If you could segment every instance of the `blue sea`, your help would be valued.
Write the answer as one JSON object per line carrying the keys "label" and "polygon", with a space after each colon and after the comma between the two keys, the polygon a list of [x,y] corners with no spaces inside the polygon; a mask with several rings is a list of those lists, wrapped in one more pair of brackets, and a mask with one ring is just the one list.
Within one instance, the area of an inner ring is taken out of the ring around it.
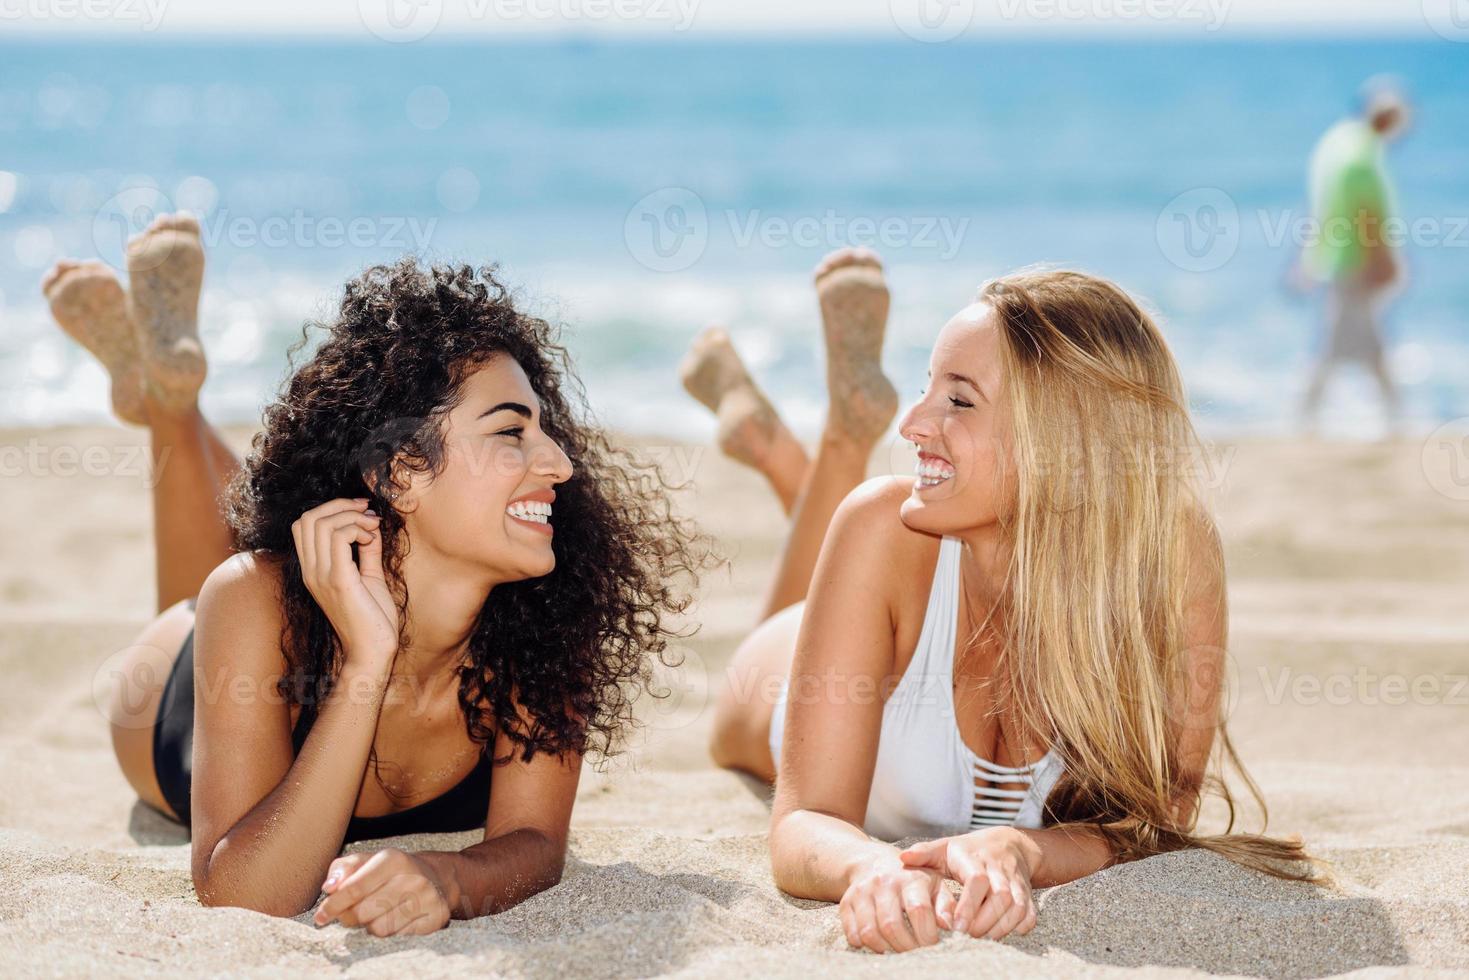
{"label": "blue sea", "polygon": [[[755,374],[799,432],[813,433],[823,412],[820,336],[808,272],[827,249],[872,244],[886,259],[895,296],[885,364],[907,399],[917,395],[934,335],[985,279],[1034,262],[1077,267],[1113,278],[1156,309],[1182,366],[1199,423],[1209,433],[1288,432],[1318,332],[1319,299],[1287,290],[1284,277],[1306,229],[1305,162],[1319,134],[1351,110],[1358,85],[1374,73],[1396,73],[1415,102],[1414,128],[1388,156],[1408,234],[1409,287],[1388,315],[1392,358],[1416,426],[1469,414],[1469,48],[1452,43],[1274,40],[946,43],[748,39],[375,43],[234,38],[142,41],[0,39],[0,424],[104,420],[107,416],[103,372],[49,323],[36,282],[59,256],[98,256],[120,265],[124,238],[160,208],[187,207],[203,215],[209,261],[202,317],[212,369],[204,407],[218,421],[254,421],[286,370],[285,351],[307,319],[328,316],[343,281],[364,266],[412,251],[433,259],[499,263],[528,308],[563,323],[601,421],[635,431],[702,438],[713,424],[679,388],[675,367],[692,336],[708,322],[726,323]],[[1328,401],[1336,431],[1369,434],[1377,423],[1373,388],[1348,372]]]}

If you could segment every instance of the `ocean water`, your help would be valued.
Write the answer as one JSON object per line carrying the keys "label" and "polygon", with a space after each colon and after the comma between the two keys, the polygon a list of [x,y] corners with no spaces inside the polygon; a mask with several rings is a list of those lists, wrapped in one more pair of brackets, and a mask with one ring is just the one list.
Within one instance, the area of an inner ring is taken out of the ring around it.
{"label": "ocean water", "polygon": [[[1410,286],[1388,314],[1392,358],[1417,427],[1469,414],[1469,48],[1454,43],[1278,40],[955,43],[754,40],[447,42],[407,44],[227,39],[140,42],[0,38],[0,424],[106,419],[104,374],[48,321],[36,281],[58,256],[98,256],[120,266],[124,238],[161,208],[188,207],[203,215],[209,262],[202,316],[212,366],[204,408],[220,421],[252,421],[286,372],[285,350],[309,318],[328,316],[342,283],[362,267],[412,252],[437,260],[498,262],[529,308],[563,323],[601,421],[633,430],[703,438],[713,422],[678,386],[675,367],[692,336],[707,322],[725,322],[754,372],[798,431],[813,433],[823,412],[820,336],[808,272],[827,250],[846,244],[873,244],[887,261],[895,302],[884,363],[907,399],[917,396],[936,332],[985,279],[1034,262],[1077,267],[1113,278],[1156,309],[1182,366],[1199,423],[1210,433],[1288,432],[1318,331],[1318,299],[1287,290],[1284,276],[1308,227],[1304,171],[1315,138],[1350,109],[1359,82],[1380,71],[1398,74],[1415,100],[1414,129],[1389,155],[1405,225]],[[1343,434],[1372,433],[1378,416],[1372,387],[1348,372],[1330,397],[1330,427]]]}

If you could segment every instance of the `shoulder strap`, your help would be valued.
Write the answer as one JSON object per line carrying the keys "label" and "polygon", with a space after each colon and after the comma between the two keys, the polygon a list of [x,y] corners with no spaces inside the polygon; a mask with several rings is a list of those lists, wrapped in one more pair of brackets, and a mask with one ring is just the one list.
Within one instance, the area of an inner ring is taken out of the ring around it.
{"label": "shoulder strap", "polygon": [[918,649],[913,659],[925,676],[930,675],[948,677],[952,674],[953,651],[956,635],[958,605],[959,551],[961,543],[957,538],[945,536],[941,542],[936,563]]}

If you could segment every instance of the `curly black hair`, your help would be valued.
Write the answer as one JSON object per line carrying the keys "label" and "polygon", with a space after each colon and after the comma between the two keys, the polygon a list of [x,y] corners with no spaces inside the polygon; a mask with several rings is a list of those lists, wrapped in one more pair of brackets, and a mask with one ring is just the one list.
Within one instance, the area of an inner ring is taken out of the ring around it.
{"label": "curly black hair", "polygon": [[308,322],[290,353],[291,364],[320,328],[327,334],[308,360],[293,371],[267,409],[244,466],[225,493],[226,511],[236,549],[264,553],[282,563],[283,646],[289,669],[278,683],[282,696],[314,713],[339,671],[343,654],[334,630],[304,584],[290,526],[304,512],[333,498],[368,497],[381,519],[384,572],[403,613],[410,601],[400,575],[404,519],[389,501],[411,471],[436,475],[445,463],[443,417],[460,401],[465,378],[491,358],[508,354],[522,367],[541,403],[541,426],[569,457],[575,474],[557,488],[554,571],[543,577],[499,585],[491,591],[477,619],[459,675],[458,696],[471,740],[489,748],[502,729],[527,762],[538,752],[615,754],[623,745],[637,695],[651,686],[654,657],[675,668],[667,640],[688,635],[668,629],[665,618],[688,609],[700,569],[712,558],[709,539],[676,513],[663,472],[632,449],[615,446],[595,423],[557,327],[518,310],[494,267],[423,265],[409,258],[370,268],[347,283],[339,311],[330,323]]}

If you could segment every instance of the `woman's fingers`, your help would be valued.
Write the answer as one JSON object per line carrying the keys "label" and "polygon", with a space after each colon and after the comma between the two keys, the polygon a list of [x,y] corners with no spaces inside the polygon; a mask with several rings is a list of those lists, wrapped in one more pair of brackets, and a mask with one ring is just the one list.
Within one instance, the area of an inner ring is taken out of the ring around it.
{"label": "woman's fingers", "polygon": [[874,902],[879,930],[883,938],[895,951],[902,952],[916,948],[917,942],[905,919],[899,890],[889,886],[879,888],[874,896]]}
{"label": "woman's fingers", "polygon": [[1032,931],[1037,923],[1038,919],[1038,913],[1033,898],[1029,898],[1026,904],[1026,914],[1014,931],[1018,935],[1025,935]]}
{"label": "woman's fingers", "polygon": [[1022,880],[1012,878],[1010,882],[1010,892],[1013,903],[1010,911],[986,934],[988,938],[999,939],[1012,933],[1023,934],[1030,931],[1035,923],[1035,911],[1031,891]]}
{"label": "woman's fingers", "polygon": [[365,545],[373,540],[378,522],[376,516],[359,515],[352,521],[343,521],[334,527],[330,536],[330,547],[331,563],[327,578],[338,588],[347,588],[361,577],[352,556],[351,547],[353,543]]}
{"label": "woman's fingers", "polygon": [[360,927],[385,913],[397,904],[400,890],[390,875],[374,879],[374,884],[351,905],[338,912],[335,919],[345,927]]}
{"label": "woman's fingers", "polygon": [[964,932],[972,932],[971,927],[989,894],[990,886],[988,877],[981,868],[970,868],[964,871],[959,879],[963,884],[960,896],[956,904],[954,916],[954,930]]}
{"label": "woman's fingers", "polygon": [[872,895],[863,895],[854,901],[854,913],[860,946],[876,953],[887,953],[893,950],[882,934],[876,903]]}
{"label": "woman's fingers", "polygon": [[1016,929],[1027,916],[1029,909],[1028,902],[1022,900],[1017,902],[1012,895],[1010,903],[1003,916],[985,933],[985,937],[994,940],[1002,939]]}
{"label": "woman's fingers", "polygon": [[355,573],[355,567],[350,560],[350,546],[347,552],[347,568],[343,567],[333,543],[334,536],[344,528],[354,532],[371,524],[374,528],[377,523],[363,515],[350,511],[317,521],[313,528],[314,543],[313,547],[314,563],[307,574],[307,566],[303,566],[303,573],[309,585],[318,590],[330,587],[341,587],[353,580],[343,575]]}
{"label": "woman's fingers", "polygon": [[430,909],[420,915],[406,922],[390,933],[381,933],[381,935],[427,935],[443,927],[445,923],[440,923]]}
{"label": "woman's fingers", "polygon": [[911,846],[900,852],[899,856],[905,866],[912,868],[924,867],[947,873],[947,837],[936,840],[918,843]]}
{"label": "woman's fingers", "polygon": [[361,512],[367,508],[367,498],[336,498],[304,512],[291,527],[303,569],[314,568],[318,559],[316,527],[319,521],[349,511]]}
{"label": "woman's fingers", "polygon": [[304,516],[292,524],[298,557],[304,579],[307,575],[308,570],[314,569],[314,538],[311,527]]}
{"label": "woman's fingers", "polygon": [[304,530],[310,530],[321,520],[349,511],[361,512],[367,508],[368,502],[366,498],[336,498],[304,512],[298,520]]}
{"label": "woman's fingers", "polygon": [[332,541],[333,535],[343,527],[361,526],[361,522],[368,520],[360,511],[349,510],[318,519],[313,526],[315,567],[316,576],[319,583],[330,583],[333,570],[340,567],[334,560]]}
{"label": "woman's fingers", "polygon": [[409,856],[397,849],[389,848],[371,854],[349,855],[334,861],[328,874],[331,885],[329,897],[317,911],[315,922],[319,926],[335,920],[348,927],[365,927],[372,935],[425,934],[442,927],[450,917],[438,888],[422,874]]}
{"label": "woman's fingers", "polygon": [[936,883],[936,890],[934,902],[935,916],[940,926],[944,929],[952,931],[956,928],[954,918],[957,904],[957,900],[952,892],[942,879]]}
{"label": "woman's fingers", "polygon": [[359,923],[375,936],[386,936],[398,933],[411,923],[432,913],[430,892],[432,887],[421,877],[401,873],[385,883],[383,887],[360,903]]}
{"label": "woman's fingers", "polygon": [[861,948],[863,944],[859,930],[856,917],[853,911],[851,899],[844,897],[839,907],[839,916],[843,931],[849,946],[853,948]]}
{"label": "woman's fingers", "polygon": [[364,896],[376,890],[386,876],[383,872],[392,852],[389,848],[375,853],[346,874],[317,912],[315,920],[318,925],[323,925],[350,909]]}
{"label": "woman's fingers", "polygon": [[938,924],[934,913],[932,892],[928,883],[916,877],[904,885],[901,894],[902,909],[906,915],[918,944],[926,946],[936,944],[939,939]]}
{"label": "woman's fingers", "polygon": [[303,569],[306,567],[306,554],[304,549],[302,532],[301,527],[301,521],[298,517],[296,521],[292,522],[290,528],[293,540],[293,544],[300,564]]}
{"label": "woman's fingers", "polygon": [[331,862],[321,890],[329,895],[350,875],[371,857],[370,853],[358,852],[339,857]]}
{"label": "woman's fingers", "polygon": [[360,543],[358,551],[358,563],[360,574],[365,578],[383,580],[384,576],[382,564],[382,535],[380,529],[381,524],[379,519],[376,526],[372,530],[370,540],[365,543]]}
{"label": "woman's fingers", "polygon": [[989,886],[989,893],[977,916],[971,920],[966,931],[973,937],[983,937],[1012,910],[1015,904],[1009,881],[1002,871],[994,867],[987,869],[986,879]]}

